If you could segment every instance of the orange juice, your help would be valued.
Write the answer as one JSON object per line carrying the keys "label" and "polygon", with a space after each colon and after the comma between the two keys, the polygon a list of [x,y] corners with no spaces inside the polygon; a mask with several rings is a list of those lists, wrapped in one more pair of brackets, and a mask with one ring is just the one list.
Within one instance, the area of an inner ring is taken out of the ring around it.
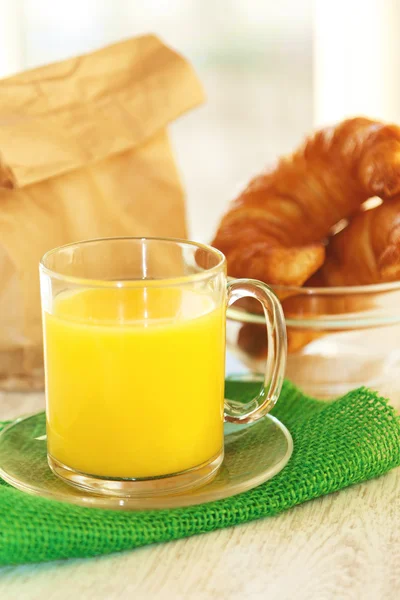
{"label": "orange juice", "polygon": [[180,472],[202,464],[220,453],[223,445],[223,400],[225,341],[225,306],[215,304],[210,295],[182,288],[149,288],[100,288],[59,294],[54,301],[53,314],[44,313],[44,323],[47,397],[47,438],[49,454],[63,464],[85,474],[121,478],[143,478]]}

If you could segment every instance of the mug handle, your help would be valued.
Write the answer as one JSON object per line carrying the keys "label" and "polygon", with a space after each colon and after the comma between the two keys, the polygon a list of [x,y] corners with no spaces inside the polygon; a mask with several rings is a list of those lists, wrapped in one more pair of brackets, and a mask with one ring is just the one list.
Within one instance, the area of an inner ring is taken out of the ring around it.
{"label": "mug handle", "polygon": [[227,307],[243,297],[252,297],[259,301],[263,307],[267,329],[268,354],[262,389],[257,396],[246,404],[232,400],[225,399],[224,406],[224,416],[226,422],[237,423],[250,423],[256,421],[266,415],[271,410],[278,400],[282,387],[286,365],[287,347],[286,325],[281,304],[270,288],[265,284],[259,281],[251,279],[238,279],[227,283]]}

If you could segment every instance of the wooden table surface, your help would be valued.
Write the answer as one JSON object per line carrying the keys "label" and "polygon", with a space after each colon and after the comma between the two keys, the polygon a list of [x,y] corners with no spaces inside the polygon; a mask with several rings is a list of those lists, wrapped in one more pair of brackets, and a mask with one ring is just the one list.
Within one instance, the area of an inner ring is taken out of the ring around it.
{"label": "wooden table surface", "polygon": [[[0,598],[6,600],[118,600],[128,598],[181,599],[222,599],[315,600],[398,600],[400,596],[400,468],[383,477],[307,503],[278,516],[223,530],[178,541],[92,559],[61,561],[37,565],[0,568]],[[39,394],[2,394],[0,398],[0,420],[31,412],[43,407],[43,397]]]}

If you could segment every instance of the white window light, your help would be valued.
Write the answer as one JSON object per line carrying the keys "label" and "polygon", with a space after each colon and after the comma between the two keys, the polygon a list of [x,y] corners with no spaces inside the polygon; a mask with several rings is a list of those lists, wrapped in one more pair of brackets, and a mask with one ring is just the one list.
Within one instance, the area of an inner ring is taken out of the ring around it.
{"label": "white window light", "polygon": [[335,122],[350,116],[363,115],[400,123],[400,2],[396,0],[336,0],[332,2],[325,0],[315,0],[314,25],[314,123],[316,127]]}
{"label": "white window light", "polygon": [[15,73],[24,69],[24,25],[22,0],[0,0],[0,77],[4,77]]}

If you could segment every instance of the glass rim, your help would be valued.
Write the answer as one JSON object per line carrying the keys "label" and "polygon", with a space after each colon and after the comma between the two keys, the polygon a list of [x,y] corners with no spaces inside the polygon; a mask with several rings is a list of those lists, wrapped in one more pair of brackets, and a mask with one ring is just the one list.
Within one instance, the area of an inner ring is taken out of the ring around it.
{"label": "glass rim", "polygon": [[[400,323],[400,310],[397,315],[390,310],[378,309],[372,309],[358,312],[348,312],[341,310],[337,312],[323,312],[313,315],[300,314],[296,316],[285,316],[287,326],[300,329],[331,330],[363,329],[373,327],[388,326]],[[393,293],[400,290],[400,280],[375,284],[353,286],[311,287],[305,287],[270,285],[271,289],[277,296],[283,295],[283,301],[287,298],[294,297],[321,300],[330,299],[334,302],[336,297],[340,300],[344,297],[351,298],[364,297],[371,297]],[[264,315],[250,311],[246,308],[230,306],[227,310],[227,320],[264,325]]]}
{"label": "glass rim", "polygon": [[[313,318],[311,317],[307,318],[303,316],[296,318],[285,316],[285,322],[288,327],[301,330],[306,329],[321,331],[330,331],[335,332],[348,330],[367,329],[373,327],[380,327],[400,324],[400,315],[394,315],[391,313],[382,316],[372,313],[344,313],[342,314],[321,314]],[[265,320],[263,315],[256,314],[243,309],[236,309],[232,306],[227,309],[227,317],[228,321],[261,325],[265,325]]]}
{"label": "glass rim", "polygon": [[309,286],[288,286],[276,284],[272,284],[269,286],[273,291],[293,295],[321,295],[326,296],[370,294],[388,292],[398,290],[400,289],[400,280],[398,281],[392,281],[373,284],[350,286],[323,286],[319,287]]}
{"label": "glass rim", "polygon": [[[289,286],[277,284],[267,284],[278,297],[281,293],[283,298],[291,296],[340,296],[372,294],[376,294],[400,290],[400,280],[379,283],[353,286],[323,286],[319,287],[315,286]],[[237,278],[228,276],[228,280],[233,280]]]}
{"label": "glass rim", "polygon": [[[172,286],[205,280],[210,278],[219,273],[226,265],[226,259],[224,254],[217,249],[209,245],[194,241],[180,238],[149,236],[117,236],[113,237],[103,237],[84,240],[65,244],[54,248],[46,252],[39,261],[39,271],[53,278],[77,285],[89,287],[105,287],[114,288],[137,287],[143,287],[144,282],[155,287],[168,286]],[[46,265],[46,261],[52,256],[63,250],[70,248],[83,246],[103,242],[112,242],[114,241],[136,241],[165,242],[174,245],[183,245],[204,250],[218,258],[217,264],[200,272],[186,275],[182,275],[174,277],[170,276],[158,279],[148,279],[144,278],[111,280],[76,276],[63,274],[50,268]]]}

